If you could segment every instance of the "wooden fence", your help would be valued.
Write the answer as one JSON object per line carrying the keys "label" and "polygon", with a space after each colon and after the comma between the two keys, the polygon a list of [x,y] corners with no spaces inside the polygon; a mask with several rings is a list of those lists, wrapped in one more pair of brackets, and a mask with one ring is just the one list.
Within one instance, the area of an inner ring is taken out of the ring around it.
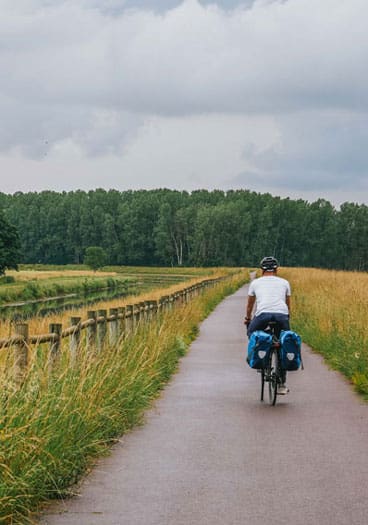
{"label": "wooden fence", "polygon": [[62,339],[69,338],[70,361],[75,361],[79,347],[82,341],[82,333],[85,332],[85,343],[88,349],[95,349],[100,352],[107,344],[114,346],[118,341],[134,332],[138,326],[157,318],[160,314],[170,310],[175,306],[185,304],[203,292],[205,288],[213,286],[225,277],[214,279],[207,279],[169,295],[163,296],[158,300],[148,300],[108,310],[93,310],[87,311],[87,319],[83,321],[81,317],[70,317],[70,326],[65,328],[59,323],[53,323],[49,325],[49,334],[30,335],[28,323],[16,323],[14,335],[7,339],[0,339],[0,348],[12,348],[14,353],[14,375],[16,380],[21,380],[28,366],[30,347],[45,344],[49,344],[49,365],[51,369],[60,356]]}

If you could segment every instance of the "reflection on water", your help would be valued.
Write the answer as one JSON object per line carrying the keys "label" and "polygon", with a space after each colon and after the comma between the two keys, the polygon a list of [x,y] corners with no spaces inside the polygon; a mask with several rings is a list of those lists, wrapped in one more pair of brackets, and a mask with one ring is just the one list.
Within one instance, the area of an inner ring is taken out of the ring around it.
{"label": "reflection on water", "polygon": [[5,320],[9,319],[16,320],[23,320],[37,316],[45,316],[59,312],[76,308],[92,305],[101,301],[110,300],[129,295],[135,294],[136,288],[127,288],[113,289],[85,294],[74,294],[71,296],[55,299],[50,299],[32,302],[23,305],[13,306],[0,306],[0,320]]}

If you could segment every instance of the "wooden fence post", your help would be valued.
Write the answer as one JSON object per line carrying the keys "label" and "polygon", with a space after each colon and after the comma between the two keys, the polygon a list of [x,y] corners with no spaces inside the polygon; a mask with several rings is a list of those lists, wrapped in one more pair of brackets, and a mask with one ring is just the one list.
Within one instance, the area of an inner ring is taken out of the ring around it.
{"label": "wooden fence post", "polygon": [[151,303],[151,315],[153,319],[156,319],[158,315],[159,309],[159,301],[157,300],[152,300]]}
{"label": "wooden fence post", "polygon": [[118,338],[121,339],[122,339],[125,334],[125,324],[126,308],[124,307],[118,307],[118,334],[119,332]]}
{"label": "wooden fence post", "polygon": [[139,303],[141,315],[140,314],[141,325],[144,325],[147,321],[148,317],[149,313],[148,315],[147,301],[143,301]]}
{"label": "wooden fence post", "polygon": [[138,304],[134,303],[132,306],[131,315],[131,319],[132,333],[134,333],[140,318],[140,313]]}
{"label": "wooden fence post", "polygon": [[50,371],[55,367],[60,358],[61,342],[62,328],[62,324],[58,323],[53,323],[49,325],[49,332],[55,335],[55,339],[50,342],[49,357],[49,365]]}
{"label": "wooden fence post", "polygon": [[96,311],[91,310],[93,311],[87,311],[87,316],[88,320],[92,320],[95,321],[91,324],[87,326],[86,333],[86,341],[87,349],[90,350],[90,349],[95,348],[96,344],[97,324],[96,320],[96,316],[97,318]]}
{"label": "wooden fence post", "polygon": [[118,324],[119,324],[118,317],[118,309],[116,308],[111,308],[109,311],[109,318],[110,316],[109,325],[109,344],[112,346],[116,345],[117,342],[119,337]]}
{"label": "wooden fence post", "polygon": [[150,322],[151,316],[151,301],[149,300],[145,301],[144,300],[144,305],[145,317],[144,315],[145,322]]}
{"label": "wooden fence post", "polygon": [[133,305],[126,305],[125,310],[125,332],[128,336],[129,335],[133,332]]}
{"label": "wooden fence post", "polygon": [[22,323],[17,323],[15,326],[15,335],[21,337],[22,339],[14,345],[14,378],[16,383],[20,384],[23,380],[27,369],[28,361],[28,343],[29,329],[28,324]]}
{"label": "wooden fence post", "polygon": [[71,326],[76,326],[75,331],[71,333],[69,341],[70,353],[71,362],[73,363],[75,362],[77,357],[77,353],[79,348],[81,336],[80,324],[81,322],[81,317],[71,317],[70,322],[71,320]]}
{"label": "wooden fence post", "polygon": [[157,303],[158,304],[158,308],[157,311],[159,315],[162,314],[163,310],[163,297],[160,297]]}
{"label": "wooden fence post", "polygon": [[168,297],[168,309],[171,310],[172,310],[173,306],[173,296],[171,293]]}
{"label": "wooden fence post", "polygon": [[135,304],[134,315],[134,326],[136,330],[141,323],[142,325],[142,320],[144,323],[144,303],[142,302]]}
{"label": "wooden fence post", "polygon": [[103,350],[105,343],[107,331],[107,323],[106,319],[107,315],[107,310],[105,309],[101,309],[97,311],[97,350],[99,351]]}

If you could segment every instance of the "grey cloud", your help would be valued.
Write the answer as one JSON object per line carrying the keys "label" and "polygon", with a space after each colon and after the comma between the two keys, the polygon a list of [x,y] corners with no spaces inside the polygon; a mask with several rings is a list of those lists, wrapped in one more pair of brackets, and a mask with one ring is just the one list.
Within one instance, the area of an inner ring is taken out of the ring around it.
{"label": "grey cloud", "polygon": [[[119,154],[124,144],[133,138],[143,119],[135,114],[96,109],[92,112],[89,108],[77,107],[48,106],[24,103],[0,96],[0,113],[4,124],[0,126],[0,151],[7,151],[18,147],[25,156],[32,158],[43,158],[58,143],[67,139],[72,140],[79,145],[90,155]],[[20,112],[22,117],[18,119]]]}
{"label": "grey cloud", "polygon": [[[368,74],[365,67],[368,57],[367,0],[351,0],[347,2],[311,0],[220,0],[215,1],[134,0],[0,0],[0,66],[2,73],[0,92],[0,151],[21,150],[25,156],[39,158],[59,143],[69,140],[83,148],[87,155],[120,154],[125,145],[134,138],[139,127],[153,116],[171,119],[205,115],[250,115],[254,118],[271,115],[279,131],[279,143],[244,150],[242,161],[266,188],[271,178],[275,187],[301,189],[313,187],[327,188],[333,184],[344,189],[348,186],[347,176],[353,177],[359,187],[364,188],[368,157],[365,146],[368,138],[365,123],[368,107]],[[227,182],[239,185],[249,176],[249,172]],[[232,135],[230,126],[224,134]],[[135,158],[145,156],[142,150]],[[186,139],[178,135],[177,141]]]}
{"label": "grey cloud", "polygon": [[[322,5],[315,0],[291,0],[285,3],[273,2],[265,6],[239,10],[230,14],[212,6],[204,8],[196,0],[188,0],[177,8],[160,15],[143,11],[127,12],[111,19],[98,12],[73,3],[65,3],[12,26],[11,34],[4,28],[2,45],[8,47],[1,57],[2,70],[7,73],[3,88],[5,94],[23,94],[26,89],[32,99],[46,99],[53,103],[86,103],[144,113],[174,115],[217,112],[280,113],[306,108],[317,109],[323,107],[355,109],[368,106],[368,76],[361,66],[368,59],[368,34],[366,30],[364,13],[368,16],[368,4],[362,0],[352,0],[346,9],[336,9],[336,2],[328,0]],[[354,34],[342,39],[343,32],[354,25]],[[17,45],[9,49],[9,38]],[[10,22],[6,16],[3,25]]]}
{"label": "grey cloud", "polygon": [[[184,0],[104,0],[102,3],[101,0],[74,0],[73,3],[78,4],[89,9],[98,9],[99,11],[113,15],[118,15],[127,9],[139,9],[150,10],[156,12],[163,12],[178,7]],[[198,0],[201,5],[217,5],[227,10],[239,7],[251,7],[258,0]],[[58,5],[67,4],[69,0],[35,0],[31,1],[17,0],[17,3],[26,6],[32,5],[35,7],[53,7]],[[6,0],[2,2],[6,4],[11,4],[11,0]]]}
{"label": "grey cloud", "polygon": [[[325,112],[313,114],[303,113],[278,119],[280,136],[279,144],[260,151],[251,144],[244,148],[243,157],[253,168],[251,179],[259,186],[267,187],[267,184],[284,189],[309,191],[317,188],[321,191],[330,190],[343,190],[350,191],[353,183],[355,190],[368,190],[368,151],[366,146],[368,142],[367,113],[358,114],[336,113]],[[240,174],[229,182],[235,186],[243,185],[249,178],[249,172]]]}

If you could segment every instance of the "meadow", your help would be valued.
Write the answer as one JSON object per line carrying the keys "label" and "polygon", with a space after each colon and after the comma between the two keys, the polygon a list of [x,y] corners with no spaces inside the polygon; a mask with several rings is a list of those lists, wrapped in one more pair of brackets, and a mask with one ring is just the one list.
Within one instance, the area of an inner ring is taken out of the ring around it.
{"label": "meadow", "polygon": [[[107,348],[102,352],[89,352],[82,343],[76,361],[70,362],[70,353],[63,351],[58,366],[50,373],[47,354],[41,346],[31,351],[28,372],[20,388],[14,383],[11,367],[2,368],[0,399],[0,522],[7,524],[21,524],[32,523],[32,518],[42,502],[52,498],[64,497],[71,493],[71,487],[93,463],[96,457],[105,453],[112,442],[133,426],[142,421],[143,413],[176,369],[179,358],[184,355],[190,342],[197,335],[198,325],[225,296],[233,292],[247,280],[249,272],[217,271],[213,275],[228,275],[227,279],[221,281],[187,303],[165,312],[150,322],[138,326],[133,333],[121,338],[115,346]],[[169,291],[166,287],[150,294],[151,299]],[[34,324],[31,331],[44,328],[40,325]],[[202,279],[197,277],[188,282],[195,282]],[[143,300],[141,295],[134,300]]]}
{"label": "meadow", "polygon": [[136,285],[136,292],[151,289],[156,286],[162,286],[182,282],[191,277],[211,275],[214,270],[201,268],[163,268],[115,266],[106,267],[96,272],[90,270],[84,265],[67,265],[63,266],[41,265],[19,265],[19,271],[8,270],[5,277],[0,278],[0,305],[13,302],[26,301],[60,296],[75,293],[91,293],[99,290],[110,289],[120,287],[124,288]]}
{"label": "meadow", "polygon": [[21,270],[18,272],[12,271],[8,271],[6,276],[0,279],[0,305],[5,305],[9,303],[33,301],[47,298],[64,296],[69,294],[90,293],[101,290],[121,287],[126,288],[135,281],[130,277],[125,277],[113,272],[102,272],[97,274],[90,271],[49,271]]}
{"label": "meadow", "polygon": [[[207,277],[215,278],[220,276],[229,275],[237,270],[225,268],[161,268],[139,267],[107,267],[98,272],[90,272],[86,267],[69,265],[64,267],[36,265],[30,266],[20,266],[20,272],[7,272],[7,276],[16,277],[16,283],[0,285],[0,305],[2,295],[9,294],[9,289],[15,286],[21,287],[14,292],[13,301],[24,299],[24,290],[36,287],[40,290],[45,290],[41,297],[61,296],[73,292],[82,294],[75,301],[75,307],[72,300],[68,301],[67,309],[59,311],[57,308],[46,315],[27,315],[27,323],[32,334],[47,333],[49,324],[54,323],[62,323],[67,326],[72,316],[86,317],[87,305],[90,310],[106,309],[119,307],[136,301],[138,296],[141,301],[149,299],[156,300],[162,295],[176,292],[185,282],[189,286],[198,282]],[[121,293],[115,299],[95,297],[92,307],[89,297],[93,292],[102,288],[120,289]],[[0,323],[0,338],[10,337],[14,330],[14,324],[11,316]],[[17,317],[21,316],[23,308],[21,308]],[[31,300],[37,297],[31,295]]]}
{"label": "meadow", "polygon": [[368,400],[368,333],[367,329],[368,309],[368,274],[361,272],[351,272],[298,268],[290,268],[281,270],[280,275],[288,279],[292,286],[292,309],[291,326],[302,335],[303,340],[315,350],[323,355],[327,363],[333,368],[343,373],[355,386],[356,390]]}

